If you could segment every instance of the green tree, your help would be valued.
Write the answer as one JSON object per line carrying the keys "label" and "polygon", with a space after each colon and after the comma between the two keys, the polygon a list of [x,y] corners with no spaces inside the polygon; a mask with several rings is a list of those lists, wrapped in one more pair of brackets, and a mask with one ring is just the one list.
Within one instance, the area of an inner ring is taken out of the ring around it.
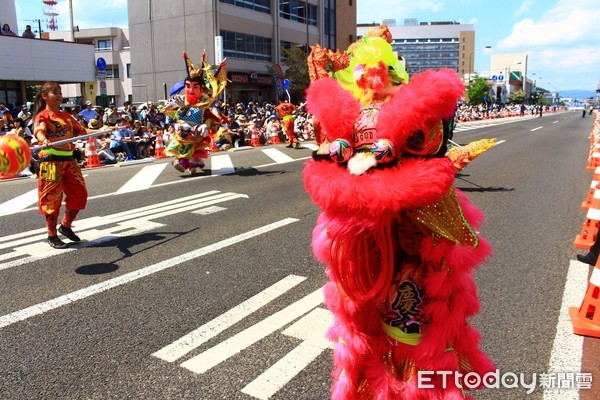
{"label": "green tree", "polygon": [[25,89],[26,91],[26,99],[29,101],[34,101],[37,95],[40,91],[41,90],[41,86],[26,85]]}
{"label": "green tree", "polygon": [[284,65],[287,69],[284,76],[291,82],[291,84],[288,90],[293,103],[297,104],[305,100],[305,91],[310,82],[308,71],[307,58],[306,50],[300,47],[294,46],[288,49],[281,49],[285,58]]}
{"label": "green tree", "polygon": [[525,99],[525,94],[522,90],[518,90],[514,92],[512,92],[509,96],[509,101],[516,104],[520,104],[524,103]]}
{"label": "green tree", "polygon": [[475,80],[470,84],[468,85],[466,90],[467,94],[468,100],[469,105],[476,105],[484,103],[484,97],[488,94],[489,88],[486,79],[479,76],[475,76]]}

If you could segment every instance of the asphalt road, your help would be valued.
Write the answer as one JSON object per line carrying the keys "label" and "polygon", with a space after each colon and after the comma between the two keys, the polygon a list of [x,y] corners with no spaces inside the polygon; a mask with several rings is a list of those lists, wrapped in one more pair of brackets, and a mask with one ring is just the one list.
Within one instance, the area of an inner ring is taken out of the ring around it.
{"label": "asphalt road", "polygon": [[[301,180],[303,161],[310,156],[310,149],[288,149],[281,145],[275,148],[292,159],[268,157],[261,149],[230,153],[235,174],[210,176],[210,161],[206,176],[183,176],[161,161],[125,167],[85,170],[91,200],[73,228],[88,241],[63,252],[51,250],[43,242],[43,220],[32,204],[17,212],[6,213],[12,198],[30,199],[36,183],[33,179],[0,182],[1,228],[0,247],[0,399],[262,399],[326,399],[330,391],[331,350],[321,338],[331,319],[322,304],[320,289],[326,281],[322,266],[311,256],[310,237],[318,211],[304,191]],[[493,243],[495,256],[476,273],[483,310],[472,322],[482,332],[482,345],[502,371],[530,374],[549,371],[568,268],[576,253],[571,245],[586,215],[579,207],[589,188],[592,173],[586,169],[592,120],[573,111],[472,129],[460,125],[453,140],[463,144],[481,138],[496,137],[500,143],[457,174],[456,184],[488,217],[481,233]],[[541,388],[529,395],[521,389],[490,389],[476,395],[477,399],[544,399]]]}

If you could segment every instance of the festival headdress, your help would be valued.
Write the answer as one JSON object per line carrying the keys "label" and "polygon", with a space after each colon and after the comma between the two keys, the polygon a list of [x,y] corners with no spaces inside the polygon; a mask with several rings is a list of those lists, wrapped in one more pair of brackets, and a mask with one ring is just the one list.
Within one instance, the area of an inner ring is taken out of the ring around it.
{"label": "festival headdress", "polygon": [[197,104],[188,104],[191,106],[203,108],[207,108],[221,92],[225,89],[227,82],[226,72],[225,70],[226,62],[224,61],[217,65],[212,65],[206,61],[206,53],[202,52],[202,59],[200,65],[195,65],[188,57],[186,52],[183,52],[183,56],[185,63],[188,77],[192,79],[200,79],[202,84],[203,98],[198,100]]}
{"label": "festival headdress", "polygon": [[344,89],[352,93],[354,97],[364,104],[369,102],[374,94],[395,86],[408,83],[409,79],[408,75],[391,46],[392,36],[386,25],[381,25],[368,31],[366,35],[354,42],[345,53],[335,52],[323,48],[318,45],[311,47],[311,53],[308,60],[310,77],[312,81],[329,76],[335,78]]}

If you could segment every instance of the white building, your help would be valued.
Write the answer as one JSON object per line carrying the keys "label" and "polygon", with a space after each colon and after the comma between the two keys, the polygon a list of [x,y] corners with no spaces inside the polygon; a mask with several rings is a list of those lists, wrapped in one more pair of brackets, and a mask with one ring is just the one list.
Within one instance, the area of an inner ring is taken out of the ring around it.
{"label": "white building", "polygon": [[[130,74],[131,65],[128,29],[124,29],[113,27],[106,28],[84,29],[74,32],[74,39],[76,43],[87,44],[93,46],[94,65],[94,77],[86,83],[85,93],[82,93],[80,85],[66,85],[63,89],[63,95],[70,98],[83,97],[97,105],[104,107],[111,103],[122,105],[124,101],[132,101],[132,82]],[[55,31],[48,33],[50,39],[67,41],[71,40],[71,31]],[[99,59],[103,59],[106,66],[104,70],[106,73],[104,78],[97,65]]]}

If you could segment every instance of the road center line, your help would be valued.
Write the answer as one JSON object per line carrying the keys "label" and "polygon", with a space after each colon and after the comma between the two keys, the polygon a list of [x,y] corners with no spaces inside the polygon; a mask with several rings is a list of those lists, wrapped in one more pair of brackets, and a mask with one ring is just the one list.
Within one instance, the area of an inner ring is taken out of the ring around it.
{"label": "road center line", "polygon": [[533,129],[531,129],[531,132],[533,132],[543,128],[543,126],[538,126],[540,127],[537,127]]}
{"label": "road center line", "polygon": [[287,218],[277,222],[267,225],[189,252],[181,255],[120,276],[76,291],[29,307],[0,317],[0,329],[5,327],[71,303],[128,283],[202,256],[268,232],[298,221],[298,219],[292,218]]}

